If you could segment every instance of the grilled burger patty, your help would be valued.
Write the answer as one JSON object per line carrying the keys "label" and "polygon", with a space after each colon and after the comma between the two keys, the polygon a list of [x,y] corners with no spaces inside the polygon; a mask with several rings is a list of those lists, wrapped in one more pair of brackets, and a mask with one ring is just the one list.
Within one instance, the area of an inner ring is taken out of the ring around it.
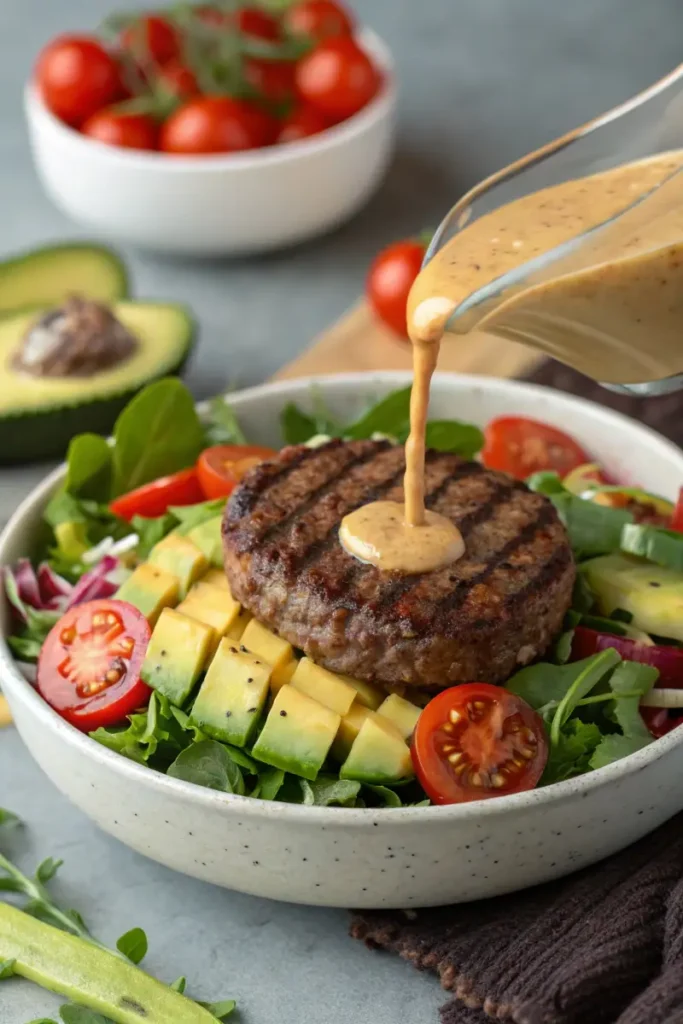
{"label": "grilled burger patty", "polygon": [[379,570],[350,556],[337,541],[342,517],[364,503],[380,499],[403,501],[404,448],[381,441],[332,441],[316,449],[300,446],[285,448],[275,460],[254,468],[232,494],[223,521],[225,564],[233,595],[255,616],[324,667],[397,690],[407,686],[436,690],[465,681],[500,682],[544,652],[559,628],[570,603],[575,569],[570,543],[551,503],[516,480],[450,454],[429,450],[426,457],[426,505],[454,521],[464,536],[467,553],[453,565],[429,573],[406,576]]}

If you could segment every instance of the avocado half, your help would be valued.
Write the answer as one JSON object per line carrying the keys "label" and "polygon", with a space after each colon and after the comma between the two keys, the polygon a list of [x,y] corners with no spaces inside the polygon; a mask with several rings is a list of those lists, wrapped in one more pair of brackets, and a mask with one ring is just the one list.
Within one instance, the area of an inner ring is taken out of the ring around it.
{"label": "avocado half", "polygon": [[[12,365],[12,358],[31,324],[48,310],[44,306],[25,309],[0,319],[0,464],[15,463],[63,455],[72,437],[81,432],[108,433],[119,413],[135,393],[152,380],[181,372],[194,342],[196,325],[189,311],[182,305],[131,301],[113,302],[110,308],[119,321],[137,338],[139,345],[134,354],[123,363],[86,378],[35,377],[18,372]],[[2,301],[2,271],[0,267],[0,305]],[[90,281],[86,294],[94,298]]]}
{"label": "avocado half", "polygon": [[128,297],[128,279],[125,266],[116,253],[102,246],[76,243],[44,247],[22,254],[0,263],[0,314],[32,306],[56,306],[62,303],[70,293],[78,293],[94,300],[109,303]]}

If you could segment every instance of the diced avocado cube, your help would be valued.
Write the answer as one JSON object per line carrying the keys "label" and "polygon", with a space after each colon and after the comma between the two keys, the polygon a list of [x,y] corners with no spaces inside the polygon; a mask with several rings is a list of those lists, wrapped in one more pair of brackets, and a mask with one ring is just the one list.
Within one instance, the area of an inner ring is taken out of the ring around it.
{"label": "diced avocado cube", "polygon": [[277,683],[271,675],[270,690],[274,697],[284,685],[290,683],[295,672],[298,664],[296,657],[286,663],[278,672]]}
{"label": "diced avocado cube", "polygon": [[408,740],[414,730],[421,713],[420,708],[396,694],[390,694],[377,709],[377,714],[391,722],[396,728],[404,740]]}
{"label": "diced avocado cube", "polygon": [[290,685],[286,685],[281,688],[274,701],[261,732],[252,750],[253,756],[266,763],[310,780],[315,780],[327,756],[341,723],[339,715],[303,694]]}
{"label": "diced avocado cube", "polygon": [[219,515],[192,528],[185,536],[202,552],[210,566],[223,567],[223,550],[221,530],[222,516]]}
{"label": "diced avocado cube", "polygon": [[227,577],[224,570],[217,568],[211,568],[200,578],[200,582],[209,584],[214,587],[230,594],[231,592]]}
{"label": "diced avocado cube", "polygon": [[116,599],[126,601],[139,609],[148,620],[151,626],[155,625],[164,607],[173,607],[179,599],[179,583],[178,578],[160,567],[144,562],[137,567],[116,593]]}
{"label": "diced avocado cube", "polygon": [[271,679],[275,687],[279,689],[291,674],[288,668],[295,658],[292,645],[275,634],[252,617],[239,640],[250,651],[264,659],[272,668]]}
{"label": "diced avocado cube", "polygon": [[210,664],[193,706],[192,719],[206,734],[216,739],[238,746],[245,746],[253,735],[269,692],[270,667],[251,653],[238,650],[232,641],[224,639],[219,644],[217,651]]}
{"label": "diced avocado cube", "polygon": [[386,693],[378,687],[364,681],[358,680],[346,675],[340,675],[341,678],[355,689],[357,694],[356,699],[357,702],[375,711],[384,700]]}
{"label": "diced avocado cube", "polygon": [[211,649],[211,655],[215,652],[222,637],[224,637],[239,615],[241,607],[229,594],[214,587],[207,583],[200,581],[193,586],[186,597],[177,607],[178,612],[204,623],[212,628],[213,634]]}
{"label": "diced avocado cube", "polygon": [[248,624],[253,618],[250,612],[243,608],[241,608],[240,612],[235,621],[226,634],[227,637],[233,640],[241,641],[246,628]]}
{"label": "diced avocado cube", "polygon": [[338,732],[331,749],[331,757],[340,764],[345,761],[353,744],[360,730],[366,719],[375,713],[369,708],[356,702],[342,718]]}
{"label": "diced avocado cube", "polygon": [[409,748],[392,723],[376,714],[364,722],[340,771],[340,778],[349,779],[372,784],[382,784],[396,782],[413,774],[412,762]]}
{"label": "diced avocado cube", "polygon": [[683,573],[677,570],[664,568],[624,554],[612,554],[588,560],[581,567],[589,586],[596,596],[599,610],[603,615],[611,615],[618,607],[633,614],[632,627],[657,636],[683,641]]}
{"label": "diced avocado cube", "polygon": [[152,634],[140,675],[143,681],[163,695],[174,705],[182,706],[191,693],[206,663],[212,640],[212,628],[184,615],[173,609],[165,608],[162,612]]}
{"label": "diced avocado cube", "polygon": [[348,712],[356,697],[357,691],[347,682],[339,676],[317,665],[305,656],[299,661],[291,681],[292,686],[342,716]]}
{"label": "diced avocado cube", "polygon": [[152,564],[160,567],[178,578],[181,599],[185,597],[191,585],[202,575],[206,572],[208,565],[206,558],[195,544],[187,538],[176,533],[172,533],[156,544],[150,553],[148,561]]}

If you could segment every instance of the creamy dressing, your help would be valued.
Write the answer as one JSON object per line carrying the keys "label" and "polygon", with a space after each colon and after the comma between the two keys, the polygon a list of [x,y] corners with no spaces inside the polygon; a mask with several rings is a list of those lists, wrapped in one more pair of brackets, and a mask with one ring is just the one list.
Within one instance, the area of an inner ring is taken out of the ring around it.
{"label": "creamy dressing", "polygon": [[[661,379],[683,371],[683,176],[683,151],[667,154],[547,188],[518,199],[464,226],[421,271],[412,289],[408,305],[409,334],[413,345],[414,380],[411,398],[411,431],[406,447],[405,507],[379,501],[360,509],[344,519],[339,536],[349,552],[384,569],[408,573],[446,565],[464,553],[463,539],[450,521],[424,509],[425,430],[431,381],[445,327],[462,334],[476,327],[536,348],[603,382],[636,383]],[[519,279],[502,288],[498,279],[522,267]],[[483,288],[482,300],[462,310],[458,307]]]}

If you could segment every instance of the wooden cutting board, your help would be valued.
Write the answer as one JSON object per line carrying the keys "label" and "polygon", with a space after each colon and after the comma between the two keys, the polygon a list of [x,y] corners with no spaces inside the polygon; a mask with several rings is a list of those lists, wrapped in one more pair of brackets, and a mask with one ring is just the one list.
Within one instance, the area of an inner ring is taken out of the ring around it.
{"label": "wooden cutting board", "polygon": [[[274,379],[289,379],[302,376],[331,374],[355,371],[411,370],[411,348],[378,322],[365,302],[361,302],[314,341],[312,345],[277,373]],[[458,337],[444,343],[440,354],[439,371],[445,371],[491,375],[499,377],[519,377],[527,374],[540,362],[539,357],[533,351],[515,343],[503,341],[485,333],[474,333],[465,337]]]}

